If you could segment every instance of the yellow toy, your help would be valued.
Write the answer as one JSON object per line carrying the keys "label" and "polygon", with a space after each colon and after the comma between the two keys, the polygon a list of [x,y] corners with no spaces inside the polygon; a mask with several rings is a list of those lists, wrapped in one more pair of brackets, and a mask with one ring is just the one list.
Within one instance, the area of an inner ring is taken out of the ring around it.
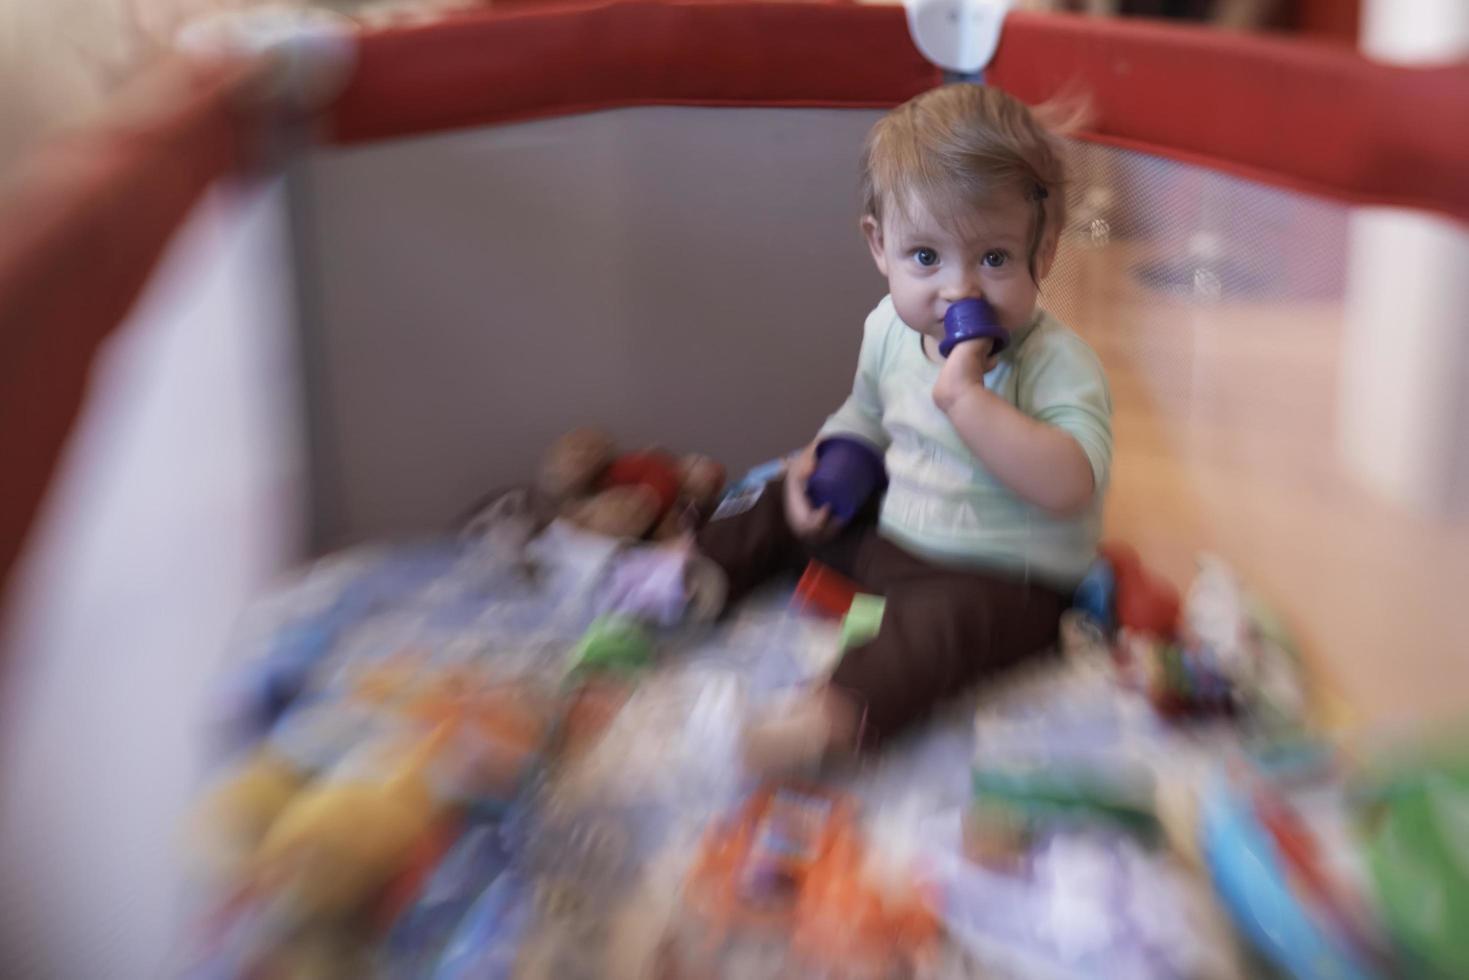
{"label": "yellow toy", "polygon": [[221,783],[206,796],[195,815],[189,836],[190,848],[203,872],[220,880],[237,879],[280,814],[305,785],[307,777],[269,749],[261,749],[231,778]]}
{"label": "yellow toy", "polygon": [[309,922],[342,918],[360,909],[404,864],[415,844],[427,833],[444,808],[429,786],[428,767],[450,731],[442,725],[409,752],[390,776],[378,782],[361,779],[330,779],[307,787],[287,805],[269,829],[251,863],[253,883],[282,905],[277,906],[296,921]]}

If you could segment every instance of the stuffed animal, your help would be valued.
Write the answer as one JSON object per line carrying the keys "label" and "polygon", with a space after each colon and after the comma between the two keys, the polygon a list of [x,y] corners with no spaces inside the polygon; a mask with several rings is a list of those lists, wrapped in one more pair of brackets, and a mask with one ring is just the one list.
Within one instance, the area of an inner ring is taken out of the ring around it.
{"label": "stuffed animal", "polygon": [[595,534],[627,540],[669,539],[696,527],[709,517],[725,484],[725,469],[710,457],[699,455],[676,456],[654,449],[618,455],[612,437],[597,428],[580,428],[566,434],[552,444],[541,464],[533,486],[499,494],[476,510],[465,529],[466,537],[507,536],[524,541],[558,517]]}

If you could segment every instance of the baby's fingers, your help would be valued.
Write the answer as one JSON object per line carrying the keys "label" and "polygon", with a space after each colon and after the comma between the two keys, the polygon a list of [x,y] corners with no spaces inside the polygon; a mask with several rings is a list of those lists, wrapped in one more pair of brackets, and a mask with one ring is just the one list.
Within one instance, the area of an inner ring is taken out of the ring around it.
{"label": "baby's fingers", "polygon": [[830,506],[826,505],[814,512],[810,524],[802,534],[806,538],[819,541],[829,538],[838,530],[840,523],[831,513]]}
{"label": "baby's fingers", "polygon": [[830,526],[831,520],[831,511],[829,505],[823,505],[821,508],[813,512],[809,531],[814,534],[823,532]]}

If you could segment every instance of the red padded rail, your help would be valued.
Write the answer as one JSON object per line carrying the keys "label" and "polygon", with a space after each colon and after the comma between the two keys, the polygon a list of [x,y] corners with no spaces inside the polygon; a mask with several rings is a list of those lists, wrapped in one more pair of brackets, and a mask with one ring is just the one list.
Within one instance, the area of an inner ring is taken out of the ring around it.
{"label": "red padded rail", "polygon": [[134,101],[146,97],[149,116],[110,123],[63,138],[42,149],[0,193],[0,438],[6,473],[0,484],[0,585],[6,584],[82,405],[94,355],[139,297],[168,241],[208,185],[240,164],[242,147],[236,106],[255,69],[239,63],[200,65],[172,61],[153,72],[129,93]]}
{"label": "red padded rail", "polygon": [[445,129],[638,105],[671,105],[878,108],[894,105],[935,85],[941,76],[908,42],[902,11],[895,8],[786,3],[677,3],[629,2],[606,5],[535,8],[506,13],[482,12],[453,16],[437,23],[364,34],[357,74],[336,108],[333,131],[340,142],[381,139]]}
{"label": "red padded rail", "polygon": [[1085,95],[1094,113],[1086,137],[1348,202],[1398,205],[1434,210],[1469,222],[1469,62],[1438,68],[1405,68],[1376,63],[1338,45],[1143,22],[1016,15],[1010,17],[988,79],[1030,103],[1068,94]]}
{"label": "red padded rail", "polygon": [[[1032,103],[1064,94],[1085,95],[1093,107],[1093,128],[1079,135],[1346,201],[1418,207],[1469,219],[1469,64],[1427,70],[1375,64],[1344,46],[1142,21],[1015,13],[1008,20],[988,79]],[[359,72],[335,111],[334,138],[343,142],[390,138],[467,126],[638,105],[885,107],[896,104],[941,81],[909,40],[904,12],[898,7],[795,3],[626,3],[465,14],[434,24],[369,33],[363,37]]]}

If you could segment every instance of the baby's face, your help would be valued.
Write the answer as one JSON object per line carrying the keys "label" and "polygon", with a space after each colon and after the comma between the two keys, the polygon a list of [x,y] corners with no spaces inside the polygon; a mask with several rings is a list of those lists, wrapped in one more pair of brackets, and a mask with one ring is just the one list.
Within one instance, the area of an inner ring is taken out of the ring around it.
{"label": "baby's face", "polygon": [[[985,298],[996,311],[1002,326],[1012,331],[1026,325],[1034,314],[1039,287],[1027,268],[1027,247],[1037,205],[1016,194],[1002,196],[988,207],[957,220],[937,218],[922,201],[913,201],[907,210],[891,206],[881,224],[869,216],[862,222],[875,263],[886,277],[898,316],[912,329],[940,340],[944,334],[944,315],[950,305],[965,298]],[[1042,244],[1037,260],[1037,275],[1045,276],[1054,253],[1054,238]]]}

